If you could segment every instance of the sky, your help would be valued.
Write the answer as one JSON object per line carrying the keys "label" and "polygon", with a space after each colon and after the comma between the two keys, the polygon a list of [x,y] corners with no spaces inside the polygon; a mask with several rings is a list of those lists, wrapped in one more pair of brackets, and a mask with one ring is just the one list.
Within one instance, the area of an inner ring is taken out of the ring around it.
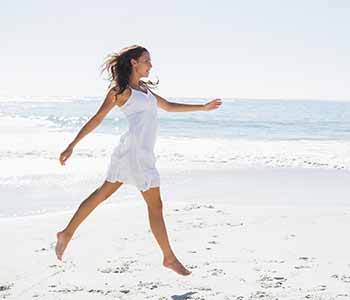
{"label": "sky", "polygon": [[289,1],[265,0],[247,0],[243,1],[227,0],[206,1],[190,0],[167,1],[161,0],[138,1],[98,0],[53,1],[49,0],[0,0],[0,96],[105,96],[108,86],[106,75],[100,75],[100,67],[107,55],[133,44],[142,45],[150,51],[153,67],[150,78],[159,77],[158,94],[164,97],[189,97],[222,98],[340,100],[350,100],[350,1],[300,0]]}

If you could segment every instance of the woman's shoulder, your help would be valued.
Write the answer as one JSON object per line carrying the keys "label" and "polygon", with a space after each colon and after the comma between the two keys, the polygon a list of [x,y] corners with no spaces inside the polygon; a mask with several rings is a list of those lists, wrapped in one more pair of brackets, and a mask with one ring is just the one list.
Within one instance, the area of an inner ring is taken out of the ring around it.
{"label": "woman's shoulder", "polygon": [[120,93],[119,94],[120,88],[115,86],[110,89],[109,92],[110,93],[114,96],[114,99],[115,105],[120,106],[118,107],[125,105],[123,104],[127,101],[131,94],[131,91],[129,87],[127,87]]}

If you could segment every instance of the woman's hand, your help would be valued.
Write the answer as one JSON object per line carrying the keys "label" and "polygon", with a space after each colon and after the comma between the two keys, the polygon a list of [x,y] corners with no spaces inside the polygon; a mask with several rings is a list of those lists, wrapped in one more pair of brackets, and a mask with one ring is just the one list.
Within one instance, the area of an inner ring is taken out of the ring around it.
{"label": "woman's hand", "polygon": [[73,148],[69,146],[60,154],[60,158],[59,158],[61,165],[65,165],[66,160],[70,157],[73,151]]}
{"label": "woman's hand", "polygon": [[216,109],[222,104],[221,99],[215,99],[207,103],[203,106],[203,110],[205,111],[209,111],[215,109]]}

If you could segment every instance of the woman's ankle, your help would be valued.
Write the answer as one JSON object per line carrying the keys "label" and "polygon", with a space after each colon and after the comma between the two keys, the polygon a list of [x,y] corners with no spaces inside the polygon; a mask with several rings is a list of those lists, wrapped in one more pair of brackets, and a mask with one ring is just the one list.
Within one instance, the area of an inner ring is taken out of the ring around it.
{"label": "woman's ankle", "polygon": [[164,261],[173,261],[177,259],[174,253],[172,252],[162,255],[164,256]]}
{"label": "woman's ankle", "polygon": [[70,231],[66,229],[63,230],[58,233],[60,233],[64,234],[64,236],[68,237],[72,237],[74,233],[75,232]]}

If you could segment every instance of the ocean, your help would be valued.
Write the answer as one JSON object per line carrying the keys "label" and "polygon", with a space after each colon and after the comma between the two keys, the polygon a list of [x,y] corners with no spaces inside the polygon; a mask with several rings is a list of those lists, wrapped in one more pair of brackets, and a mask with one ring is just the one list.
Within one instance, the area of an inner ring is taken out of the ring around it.
{"label": "ocean", "polygon": [[[231,170],[239,168],[305,168],[341,170],[350,171],[350,102],[318,101],[223,99],[221,107],[215,110],[177,113],[158,110],[159,126],[155,151],[158,168],[161,174],[175,170],[179,172],[190,170]],[[98,109],[104,100],[100,97],[49,97],[0,97],[0,186],[2,198],[12,202],[2,201],[0,216],[9,216],[38,213],[72,207],[72,199],[81,198],[81,193],[103,181],[112,150],[118,144],[120,135],[127,130],[127,119],[117,107],[109,113],[99,127],[80,142],[64,167],[60,165],[58,159],[59,155],[73,139],[81,128]],[[168,97],[169,101],[190,104],[202,104],[212,99],[196,98],[177,98]],[[27,200],[24,205],[21,198],[24,194]],[[50,203],[44,191],[49,195]],[[78,185],[82,189],[75,189]]]}

